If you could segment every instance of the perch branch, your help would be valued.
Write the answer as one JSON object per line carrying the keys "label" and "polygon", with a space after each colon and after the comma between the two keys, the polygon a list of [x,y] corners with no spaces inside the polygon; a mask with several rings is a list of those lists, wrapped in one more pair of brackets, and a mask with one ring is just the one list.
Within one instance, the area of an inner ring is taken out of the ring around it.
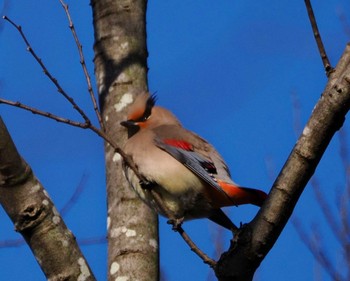
{"label": "perch branch", "polygon": [[215,268],[215,272],[219,280],[252,280],[256,269],[273,246],[288,221],[297,202],[307,183],[313,174],[321,158],[334,135],[342,126],[350,106],[350,44],[348,44],[334,71],[331,72],[328,82],[303,131],[275,182],[266,201],[246,230],[242,234],[241,242],[233,244],[229,251],[222,255]]}

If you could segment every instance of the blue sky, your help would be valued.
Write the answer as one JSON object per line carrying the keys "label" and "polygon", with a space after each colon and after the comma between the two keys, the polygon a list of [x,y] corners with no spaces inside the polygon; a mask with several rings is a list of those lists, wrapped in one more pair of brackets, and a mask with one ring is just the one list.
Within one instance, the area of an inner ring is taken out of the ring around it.
{"label": "blue sky", "polygon": [[[147,23],[149,58],[149,87],[152,92],[157,91],[159,104],[172,110],[187,128],[197,132],[213,144],[229,164],[234,180],[241,185],[269,190],[273,181],[272,176],[278,173],[296,141],[292,93],[296,94],[301,103],[300,118],[304,126],[327,81],[312,34],[303,1],[216,1],[173,1],[155,0],[148,3]],[[103,146],[103,142],[90,132],[63,125],[1,104],[0,113],[6,123],[19,150],[50,194],[58,209],[62,208],[83,176],[87,175],[86,186],[78,201],[65,217],[67,225],[79,239],[104,236],[106,232],[106,203]],[[33,47],[65,89],[93,117],[92,110],[74,42],[70,33],[64,12],[58,1],[9,1],[4,13],[22,26]],[[68,103],[62,99],[26,50],[17,32],[9,24],[0,21],[0,97],[15,100],[70,118],[79,118]],[[261,266],[254,280],[316,280],[317,276],[330,280],[327,274],[323,272],[300,240],[290,222]],[[160,230],[161,266],[167,281],[207,280],[210,271],[189,249],[161,218]],[[339,18],[339,11],[350,11],[349,3],[344,0],[314,1],[314,9],[329,58],[334,66],[349,40]],[[338,243],[327,228],[309,185],[300,199],[293,215],[301,220],[307,229],[317,229],[336,266],[343,270],[347,267],[341,263]],[[0,249],[1,277],[9,281],[26,280],[30,281],[46,280],[27,246]],[[339,155],[339,139],[335,137],[317,169],[316,176],[321,183],[321,189],[334,207],[338,193],[343,189],[345,179]],[[88,1],[69,1],[70,11],[83,47],[90,72],[93,77],[93,34],[91,10]],[[212,256],[214,252],[215,237],[219,230],[205,219],[187,223],[183,226],[203,250]],[[104,280],[106,273],[106,244],[81,247],[98,280]],[[253,205],[226,209],[235,223],[249,221],[258,210]],[[15,239],[19,237],[5,213],[0,209],[0,240]],[[229,243],[229,233],[220,238],[226,249]],[[0,0],[0,9],[6,5]]]}

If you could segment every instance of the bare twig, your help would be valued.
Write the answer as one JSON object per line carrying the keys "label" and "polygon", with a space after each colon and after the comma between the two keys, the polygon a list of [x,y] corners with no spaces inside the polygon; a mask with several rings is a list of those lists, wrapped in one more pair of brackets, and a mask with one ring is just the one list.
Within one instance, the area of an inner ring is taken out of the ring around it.
{"label": "bare twig", "polygon": [[207,256],[204,252],[200,250],[190,238],[187,234],[183,229],[181,225],[176,226],[176,230],[181,236],[184,240],[189,246],[191,250],[199,256],[203,261],[205,263],[211,266],[211,267],[215,267],[216,263],[216,262]]}
{"label": "bare twig", "polygon": [[213,267],[216,265],[216,262],[207,256],[204,252],[200,250],[187,234],[184,230],[180,224],[175,223],[176,219],[174,219],[164,204],[163,204],[161,199],[158,193],[153,190],[155,189],[149,189],[158,206],[161,208],[165,215],[169,218],[171,223],[173,226],[174,231],[178,232],[186,243],[187,243],[191,250],[199,256],[203,261],[205,263]]}
{"label": "bare twig", "polygon": [[65,118],[55,115],[49,112],[43,111],[21,103],[17,101],[12,101],[0,98],[0,105],[1,103],[5,104],[23,109],[27,111],[30,111],[31,113],[46,117],[47,118],[52,119],[58,122],[67,124],[72,126],[81,128],[85,129],[90,127],[91,123],[83,123],[75,121]]}
{"label": "bare twig", "polygon": [[314,35],[319,51],[326,73],[327,77],[329,77],[329,74],[333,71],[333,67],[331,65],[325,50],[318,28],[317,24],[312,7],[310,0],[305,0],[305,3],[307,10],[309,18],[312,28]]}
{"label": "bare twig", "polygon": [[81,44],[76,31],[72,20],[70,14],[67,3],[66,5],[63,0],[59,0],[64,9],[68,19],[69,23],[69,27],[71,31],[73,36],[79,53],[80,61],[86,80],[88,88],[88,91],[90,95],[92,103],[93,103],[93,108],[97,117],[100,126],[104,131],[104,126],[100,112],[97,103],[91,82],[91,79],[86,65],[84,56],[83,51],[82,44]]}
{"label": "bare twig", "polygon": [[21,26],[19,25],[18,25],[6,16],[3,16],[3,18],[16,28],[20,34],[25,43],[27,47],[27,51],[31,52],[30,53],[41,67],[44,73],[51,81],[56,87],[58,92],[65,98],[82,117],[84,120],[86,124],[90,124],[92,122],[90,120],[85,113],[77,104],[72,97],[67,94],[63,89],[56,78],[52,76],[52,75],[48,70],[42,61],[35,52],[31,46],[23,31]]}

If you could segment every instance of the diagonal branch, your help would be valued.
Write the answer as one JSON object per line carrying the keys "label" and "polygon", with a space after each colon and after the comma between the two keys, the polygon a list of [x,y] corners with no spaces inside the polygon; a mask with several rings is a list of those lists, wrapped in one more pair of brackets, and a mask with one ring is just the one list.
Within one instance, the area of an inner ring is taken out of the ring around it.
{"label": "diagonal branch", "polygon": [[150,189],[149,191],[152,195],[158,206],[160,206],[164,214],[170,219],[169,223],[173,225],[173,230],[179,233],[180,235],[183,239],[188,245],[192,251],[198,255],[203,261],[205,263],[213,267],[216,265],[216,262],[212,259],[207,256],[204,252],[200,250],[184,230],[181,225],[181,223],[176,223],[176,219],[173,219],[172,216],[166,207],[162,202],[162,200],[157,192],[154,191],[154,189]]}
{"label": "diagonal branch", "polygon": [[0,119],[0,202],[2,206],[15,225],[15,229],[23,236],[33,253],[48,280],[85,280],[93,281],[95,279],[84,257],[77,244],[74,236],[68,229],[47,193],[34,175],[29,166],[20,156],[1,118]]}
{"label": "diagonal branch", "polygon": [[342,126],[350,106],[350,43],[346,48],[335,69],[330,75],[328,82],[320,99],[316,105],[308,122],[274,184],[268,198],[252,222],[244,227],[228,252],[222,255],[217,264],[215,271],[220,280],[252,280],[256,269],[273,246],[288,221],[297,202],[307,183],[313,174],[322,156],[335,133]]}

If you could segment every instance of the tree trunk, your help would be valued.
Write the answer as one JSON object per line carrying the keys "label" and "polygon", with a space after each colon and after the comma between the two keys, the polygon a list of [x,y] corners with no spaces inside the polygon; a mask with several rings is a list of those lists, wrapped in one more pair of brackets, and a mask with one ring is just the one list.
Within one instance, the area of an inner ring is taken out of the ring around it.
{"label": "tree trunk", "polygon": [[[100,107],[105,125],[106,133],[122,147],[127,137],[125,129],[119,125],[120,121],[125,120],[127,105],[131,104],[137,94],[147,90],[147,63],[146,30],[145,22],[147,1],[142,0],[132,1],[91,0],[95,37],[95,72],[99,94]],[[108,215],[107,219],[108,237],[108,280],[114,280],[118,277],[124,277],[128,280],[158,280],[159,276],[158,261],[158,224],[157,215],[138,199],[127,183],[121,168],[122,164],[120,155],[116,153],[110,145],[106,144],[105,149],[106,174],[107,182],[107,197]]]}

